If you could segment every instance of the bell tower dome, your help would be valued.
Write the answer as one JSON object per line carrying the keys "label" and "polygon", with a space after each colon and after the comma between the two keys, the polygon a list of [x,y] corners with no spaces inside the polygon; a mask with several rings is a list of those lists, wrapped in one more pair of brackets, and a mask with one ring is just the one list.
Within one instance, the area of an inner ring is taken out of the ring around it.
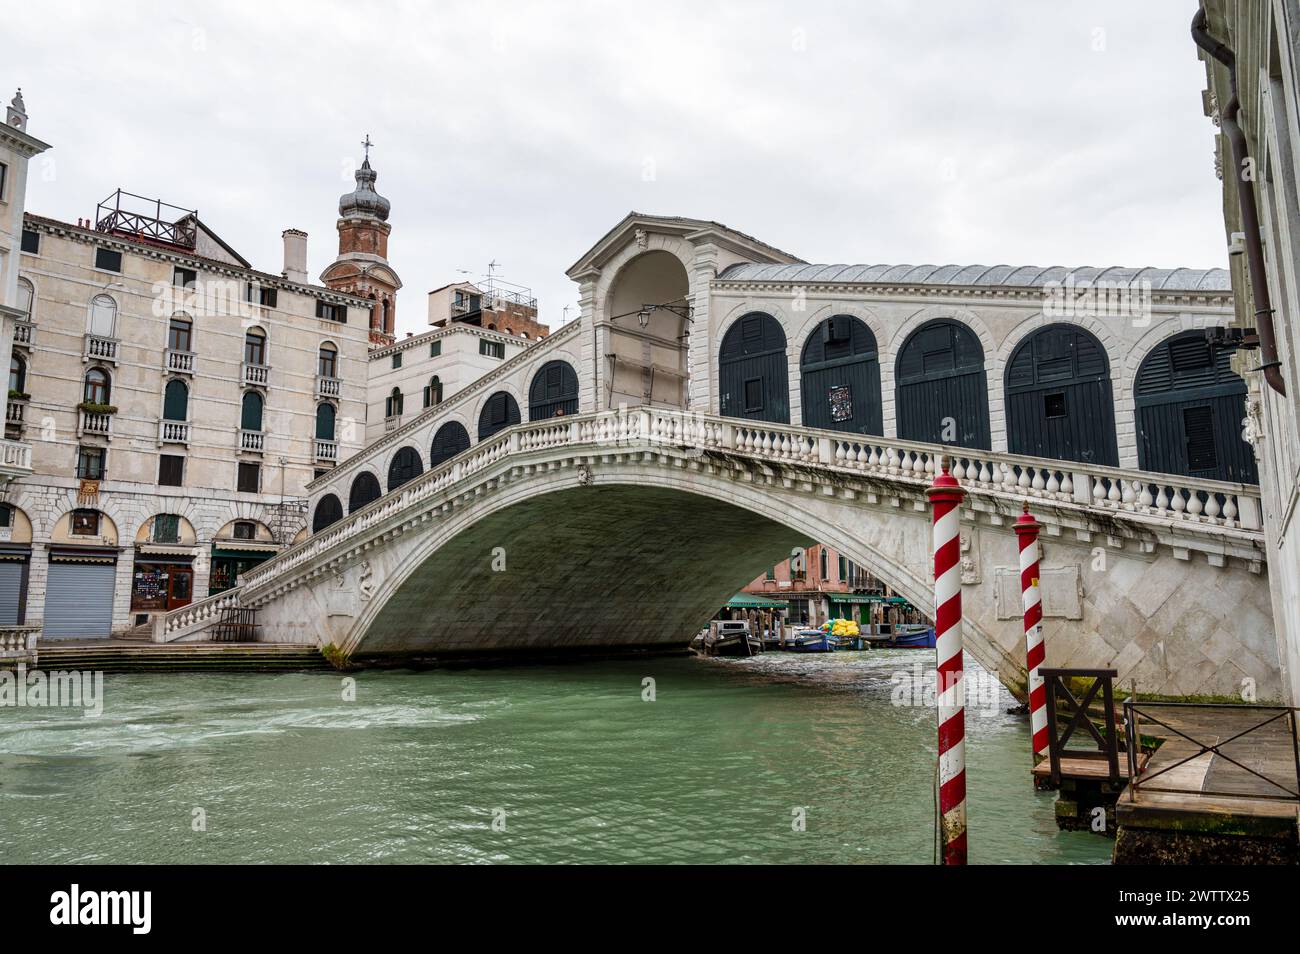
{"label": "bell tower dome", "polygon": [[362,164],[355,174],[356,188],[340,197],[337,227],[339,238],[338,257],[321,275],[322,283],[329,288],[371,299],[373,303],[369,317],[370,340],[375,346],[382,347],[394,342],[396,293],[403,285],[387,260],[390,202],[375,190],[377,174],[369,162],[369,151],[373,144],[368,135],[362,143],[365,152]]}

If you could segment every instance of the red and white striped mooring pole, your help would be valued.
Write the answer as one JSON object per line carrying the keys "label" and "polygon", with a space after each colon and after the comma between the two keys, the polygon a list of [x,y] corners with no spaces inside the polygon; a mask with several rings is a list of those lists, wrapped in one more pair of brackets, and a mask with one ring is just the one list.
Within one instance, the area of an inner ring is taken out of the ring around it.
{"label": "red and white striped mooring pole", "polygon": [[1023,613],[1028,679],[1028,702],[1031,724],[1033,756],[1046,755],[1048,748],[1048,732],[1045,702],[1046,690],[1039,670],[1045,658],[1039,578],[1040,550],[1038,540],[1041,524],[1030,514],[1026,503],[1023,512],[1014,525],[1019,543],[1019,556],[1023,601]]}
{"label": "red and white striped mooring pole", "polygon": [[948,462],[944,457],[941,472],[927,491],[933,510],[933,540],[935,587],[935,633],[936,637],[939,795],[944,865],[964,865],[967,861],[966,781],[964,753],[964,680],[959,523],[961,503],[965,494],[957,480],[950,475]]}

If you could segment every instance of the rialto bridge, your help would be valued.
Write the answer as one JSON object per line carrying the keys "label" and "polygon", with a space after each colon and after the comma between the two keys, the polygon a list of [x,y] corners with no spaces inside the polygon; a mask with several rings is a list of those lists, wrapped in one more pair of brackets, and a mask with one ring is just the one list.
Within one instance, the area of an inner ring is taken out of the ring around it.
{"label": "rialto bridge", "polygon": [[[1049,665],[1113,666],[1147,692],[1235,696],[1249,679],[1262,700],[1281,694],[1251,448],[1240,436],[1249,398],[1232,352],[1211,344],[1204,333],[1232,316],[1225,271],[814,266],[714,222],[633,215],[610,232],[569,271],[581,289],[582,316],[349,459],[310,486],[311,537],[242,577],[240,587],[159,619],[155,639],[200,639],[230,603],[257,608],[265,639],[328,644],[354,661],[681,646],[736,589],[802,544],[828,543],[923,608],[932,604],[925,486],[941,453],[970,492],[963,513],[963,574],[970,652],[1014,688],[1024,681],[1018,569],[1011,523],[1027,498],[1045,527],[1043,582]],[[1112,281],[1136,291],[1115,315],[1085,291]]]}

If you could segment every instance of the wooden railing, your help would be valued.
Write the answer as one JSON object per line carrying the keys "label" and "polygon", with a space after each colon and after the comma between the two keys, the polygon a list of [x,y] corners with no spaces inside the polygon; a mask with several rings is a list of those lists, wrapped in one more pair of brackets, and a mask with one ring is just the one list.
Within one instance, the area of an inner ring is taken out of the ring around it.
{"label": "wooden railing", "polygon": [[[1063,757],[1105,761],[1111,783],[1119,783],[1120,777],[1118,741],[1113,696],[1113,681],[1117,674],[1113,669],[1057,669],[1040,667],[1039,672],[1046,684],[1046,712],[1048,728],[1050,777],[1053,787],[1059,786],[1061,781],[1061,762]],[[1079,750],[1067,748],[1076,731],[1081,728],[1092,738],[1096,748]],[[1096,704],[1099,690],[1101,695],[1103,730],[1099,731],[1093,722],[1090,710]],[[1080,697],[1075,697],[1067,681],[1072,680],[1092,680]],[[1066,721],[1063,732],[1059,722],[1062,718]]]}

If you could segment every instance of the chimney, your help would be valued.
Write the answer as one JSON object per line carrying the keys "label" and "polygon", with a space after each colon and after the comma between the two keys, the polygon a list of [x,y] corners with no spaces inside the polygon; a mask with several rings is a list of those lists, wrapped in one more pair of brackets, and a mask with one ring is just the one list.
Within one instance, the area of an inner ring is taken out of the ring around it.
{"label": "chimney", "polygon": [[308,280],[307,267],[307,233],[297,229],[289,228],[282,233],[284,253],[284,268],[282,274],[289,281],[306,284]]}

